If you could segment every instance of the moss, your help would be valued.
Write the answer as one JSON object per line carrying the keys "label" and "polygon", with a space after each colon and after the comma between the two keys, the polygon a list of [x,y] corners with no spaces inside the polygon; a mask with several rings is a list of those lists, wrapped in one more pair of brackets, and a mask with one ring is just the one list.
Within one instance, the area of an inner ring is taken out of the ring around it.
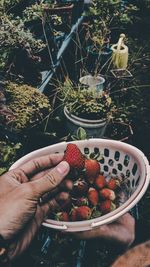
{"label": "moss", "polygon": [[44,95],[38,91],[38,89],[32,87],[27,85],[20,85],[13,83],[7,83],[5,88],[6,94],[6,102],[7,106],[13,113],[15,117],[16,118],[12,120],[10,124],[11,128],[15,129],[16,130],[20,130],[27,129],[39,123],[40,122],[50,113],[51,109],[48,98]]}

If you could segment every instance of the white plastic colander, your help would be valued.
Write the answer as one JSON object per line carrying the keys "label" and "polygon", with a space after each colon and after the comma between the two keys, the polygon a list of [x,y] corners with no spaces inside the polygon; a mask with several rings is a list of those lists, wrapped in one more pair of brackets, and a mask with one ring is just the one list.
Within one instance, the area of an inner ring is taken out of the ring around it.
{"label": "white plastic colander", "polygon": [[[106,139],[91,139],[87,140],[70,142],[76,144],[85,155],[88,155],[93,152],[99,152],[102,156],[102,160],[100,161],[101,167],[101,171],[103,171],[105,176],[112,172],[112,175],[123,176],[127,181],[128,193],[128,197],[126,201],[120,206],[115,210],[105,215],[90,220],[74,222],[67,222],[57,221],[50,219],[44,220],[46,221],[42,224],[47,227],[65,231],[70,232],[76,232],[81,231],[90,230],[97,227],[111,222],[117,219],[124,214],[133,208],[138,202],[142,197],[146,190],[149,184],[150,178],[150,169],[148,161],[144,154],[140,150],[135,147],[128,144],[117,141],[110,140]],[[10,169],[16,168],[20,166],[26,162],[36,157],[43,156],[47,154],[60,153],[64,152],[67,146],[67,142],[64,142],[49,146],[48,146],[30,153],[26,155],[13,164]]]}

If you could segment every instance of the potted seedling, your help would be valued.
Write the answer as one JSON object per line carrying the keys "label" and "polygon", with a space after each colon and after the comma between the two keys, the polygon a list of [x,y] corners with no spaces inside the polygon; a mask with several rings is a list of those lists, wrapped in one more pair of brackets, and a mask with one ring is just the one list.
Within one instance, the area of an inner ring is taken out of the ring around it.
{"label": "potted seedling", "polygon": [[87,64],[89,73],[90,71],[94,72],[95,65],[99,66],[104,71],[103,65],[106,71],[109,66],[109,62],[111,61],[112,50],[109,46],[110,36],[111,34],[111,39],[117,35],[119,30],[120,33],[120,29],[124,29],[125,25],[132,23],[134,20],[134,14],[138,8],[134,5],[132,5],[126,1],[114,0],[98,1],[94,0],[87,12],[87,15],[90,21],[89,26],[89,30],[88,37],[89,37],[87,50],[88,60]]}
{"label": "potted seedling", "polygon": [[108,18],[111,16],[107,16],[107,13],[108,5],[107,1],[100,3],[97,1],[93,1],[93,3],[88,10],[87,13],[90,23],[88,23],[89,31],[88,29],[87,36],[87,68],[89,72],[96,72],[98,68],[102,68],[106,64],[110,62],[112,51],[110,48],[110,36],[111,32]]}
{"label": "potted seedling", "polygon": [[116,108],[111,98],[108,93],[102,92],[97,96],[96,92],[94,91],[83,88],[80,84],[78,86],[74,86],[70,80],[66,80],[64,84],[61,89],[61,99],[64,105],[64,113],[66,118],[68,131],[72,134],[75,134],[78,128],[81,127],[86,130],[87,137],[102,137],[104,134],[107,125],[112,115]]}
{"label": "potted seedling", "polygon": [[89,38],[87,48],[87,68],[89,72],[97,73],[98,69],[103,69],[104,66],[109,64],[109,63],[111,59],[112,51],[110,47],[110,31],[106,24],[103,20],[95,18],[93,22],[93,24],[89,25]]}

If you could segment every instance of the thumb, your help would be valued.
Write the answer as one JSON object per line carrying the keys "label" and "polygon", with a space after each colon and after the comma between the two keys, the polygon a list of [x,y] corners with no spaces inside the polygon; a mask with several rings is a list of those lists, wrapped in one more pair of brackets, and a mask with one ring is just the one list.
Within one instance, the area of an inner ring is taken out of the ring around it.
{"label": "thumb", "polygon": [[32,187],[32,192],[34,192],[34,195],[39,197],[48,192],[52,190],[60,184],[65,176],[67,175],[70,169],[69,164],[65,161],[61,161],[56,167],[52,169],[48,172],[41,178],[37,180],[30,182],[30,186]]}

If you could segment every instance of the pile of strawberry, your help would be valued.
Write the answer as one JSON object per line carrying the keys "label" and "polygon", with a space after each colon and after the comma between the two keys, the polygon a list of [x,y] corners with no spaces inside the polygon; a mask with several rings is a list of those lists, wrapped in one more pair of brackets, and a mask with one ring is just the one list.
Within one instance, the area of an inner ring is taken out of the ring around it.
{"label": "pile of strawberry", "polygon": [[67,178],[73,180],[74,184],[72,191],[70,193],[70,201],[69,205],[65,206],[60,212],[54,214],[54,219],[62,221],[80,221],[95,218],[108,213],[117,208],[117,194],[121,189],[120,185],[121,183],[119,179],[115,177],[105,177],[101,172],[101,168],[100,164],[97,159],[89,159],[81,153],[80,149],[74,144],[68,144],[64,156],[64,160],[68,162],[70,166],[70,172]]}

